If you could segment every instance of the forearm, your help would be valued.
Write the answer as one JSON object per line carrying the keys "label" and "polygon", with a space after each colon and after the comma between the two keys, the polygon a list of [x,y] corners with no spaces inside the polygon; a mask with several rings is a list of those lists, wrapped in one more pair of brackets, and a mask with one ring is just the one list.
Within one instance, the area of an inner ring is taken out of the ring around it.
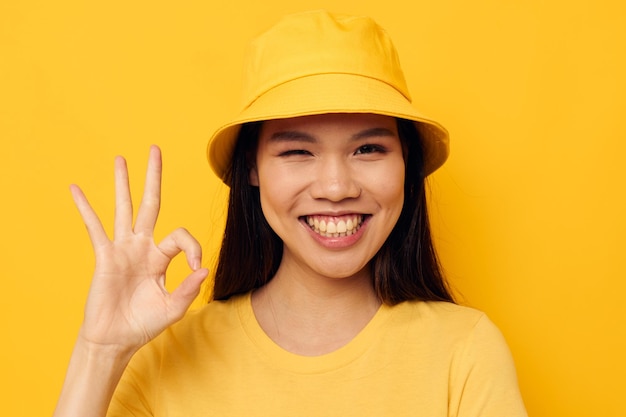
{"label": "forearm", "polygon": [[93,345],[79,338],[74,348],[62,390],[55,412],[53,417],[96,417],[105,416],[110,402],[116,387],[133,353],[114,347]]}

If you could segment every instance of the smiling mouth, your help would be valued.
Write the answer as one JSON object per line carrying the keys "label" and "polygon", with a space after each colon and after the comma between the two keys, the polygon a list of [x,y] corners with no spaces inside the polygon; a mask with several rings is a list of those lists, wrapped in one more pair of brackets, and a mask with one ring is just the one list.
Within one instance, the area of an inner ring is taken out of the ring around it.
{"label": "smiling mouth", "polygon": [[352,215],[336,216],[327,216],[315,215],[305,216],[304,220],[314,232],[326,237],[342,237],[349,236],[357,232],[361,226],[366,215],[360,214],[350,214]]}

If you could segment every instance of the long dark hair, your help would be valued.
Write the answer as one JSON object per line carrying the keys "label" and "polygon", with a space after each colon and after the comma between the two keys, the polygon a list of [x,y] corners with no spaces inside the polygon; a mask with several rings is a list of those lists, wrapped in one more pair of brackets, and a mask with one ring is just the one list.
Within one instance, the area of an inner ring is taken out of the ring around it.
{"label": "long dark hair", "polygon": [[[443,274],[432,240],[426,201],[426,193],[422,147],[419,133],[414,123],[403,119],[397,119],[398,130],[405,152],[405,176],[404,205],[397,223],[384,244],[372,260],[373,285],[379,299],[386,304],[393,305],[407,300],[444,301],[455,302]],[[224,300],[236,294],[246,293],[267,283],[276,273],[282,257],[283,243],[270,227],[262,212],[258,187],[249,185],[249,171],[255,157],[261,122],[243,124],[237,139],[231,167],[226,179],[230,187],[228,211],[224,235],[215,275],[213,299]]]}

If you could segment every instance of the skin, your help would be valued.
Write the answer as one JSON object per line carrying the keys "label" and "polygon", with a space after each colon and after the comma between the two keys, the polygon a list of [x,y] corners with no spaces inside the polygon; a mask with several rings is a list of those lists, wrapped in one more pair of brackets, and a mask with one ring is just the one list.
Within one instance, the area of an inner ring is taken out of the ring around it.
{"label": "skin", "polygon": [[[370,321],[380,304],[374,293],[369,263],[386,240],[397,221],[402,209],[404,196],[404,159],[395,119],[387,116],[368,114],[324,114],[265,122],[261,131],[255,164],[250,175],[251,184],[259,187],[263,213],[272,228],[284,242],[284,251],[280,267],[271,282],[253,295],[253,308],[259,322],[267,334],[278,344],[289,351],[304,355],[317,355],[327,353],[346,344]],[[364,216],[365,220],[356,234],[344,237],[323,237],[311,230],[305,218],[313,215],[338,219],[355,215]]]}
{"label": "skin", "polygon": [[[260,187],[263,210],[272,227],[284,241],[285,253],[277,274],[268,284],[253,294],[252,303],[257,319],[269,337],[289,351],[304,355],[322,355],[348,343],[371,319],[380,305],[373,292],[369,262],[388,236],[400,213],[403,199],[404,163],[394,120],[385,116],[363,115],[324,115],[265,122],[255,164],[250,175],[250,183]],[[182,317],[198,293],[209,271],[200,267],[202,255],[199,243],[185,229],[177,229],[159,242],[154,241],[154,230],[160,207],[162,161],[160,150],[154,145],[150,151],[144,194],[133,225],[134,210],[131,203],[126,162],[119,156],[115,161],[116,212],[113,238],[107,235],[96,213],[79,187],[72,185],[70,189],[75,203],[85,224],[95,253],[96,265],[86,306],[84,320],[77,339],[54,416],[96,417],[105,415],[113,393],[128,362],[137,350]],[[361,213],[366,219],[357,233],[347,238],[321,238],[302,220],[305,215],[342,215],[349,213]],[[165,274],[170,261],[183,251],[193,272],[170,294],[165,287]],[[303,133],[307,140],[276,140],[276,133],[287,131]]]}
{"label": "skin", "polygon": [[[144,194],[133,226],[133,209],[129,190],[127,165],[123,158],[117,157],[115,161],[115,178],[116,200],[114,237],[109,239],[98,217],[79,187],[72,185],[70,189],[75,203],[84,221],[95,253],[96,265],[85,309],[85,316],[74,349],[54,416],[104,416],[115,388],[129,360],[136,351],[166,328],[181,318],[199,292],[208,270],[201,268],[201,246],[185,229],[177,229],[158,243],[154,241],[153,234],[160,207],[161,173],[161,152],[154,145],[150,151]],[[183,251],[193,272],[170,294],[165,288],[165,272],[172,258]]]}

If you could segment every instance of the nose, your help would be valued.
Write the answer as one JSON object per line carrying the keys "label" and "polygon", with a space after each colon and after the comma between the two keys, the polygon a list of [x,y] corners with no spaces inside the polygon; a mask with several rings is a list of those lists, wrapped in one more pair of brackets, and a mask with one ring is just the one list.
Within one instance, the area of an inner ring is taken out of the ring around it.
{"label": "nose", "polygon": [[318,165],[311,186],[311,194],[313,198],[320,199],[325,199],[336,202],[346,199],[359,197],[361,193],[361,188],[358,181],[358,174],[348,162],[339,158],[331,158],[316,164]]}

